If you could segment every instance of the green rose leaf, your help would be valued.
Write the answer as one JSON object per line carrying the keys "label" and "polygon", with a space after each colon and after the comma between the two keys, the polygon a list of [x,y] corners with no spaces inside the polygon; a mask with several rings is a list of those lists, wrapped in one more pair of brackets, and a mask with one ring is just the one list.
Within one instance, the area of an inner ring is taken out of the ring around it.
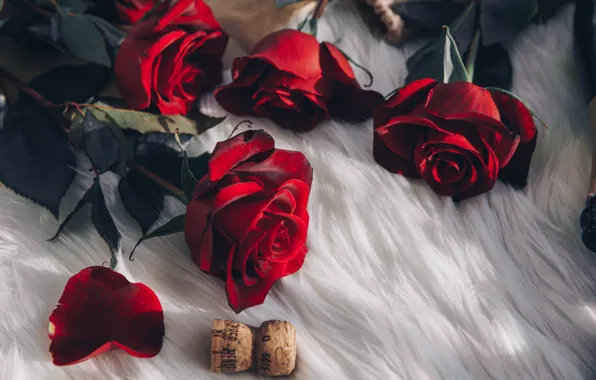
{"label": "green rose leaf", "polygon": [[87,107],[87,111],[91,111],[98,120],[111,122],[124,130],[135,130],[142,134],[157,133],[174,133],[178,128],[178,133],[182,135],[198,135],[219,124],[226,118],[224,117],[218,118],[200,114],[194,120],[181,115],[162,115],[146,112],[127,109],[114,108],[98,101],[91,107]]}
{"label": "green rose leaf", "polygon": [[162,189],[151,180],[136,171],[130,171],[125,177],[121,178],[118,187],[120,198],[125,208],[133,218],[137,221],[141,228],[143,235],[146,235],[150,228],[162,212],[164,204],[164,193]]}
{"label": "green rose leaf", "polygon": [[81,65],[64,65],[50,70],[36,77],[29,82],[29,86],[40,94],[47,100],[55,104],[63,104],[67,102],[84,103],[99,93],[105,87],[112,77],[112,70],[105,66],[93,63]]}
{"label": "green rose leaf", "polygon": [[459,81],[469,81],[465,66],[455,43],[450,33],[449,28],[445,26],[442,31],[441,36],[435,41],[427,45],[417,52],[407,60],[406,65],[409,72],[405,83],[424,78],[431,78],[444,83]]}
{"label": "green rose leaf", "polygon": [[121,155],[121,150],[120,141],[117,136],[116,132],[117,128],[107,122],[100,122],[91,112],[87,112],[84,116],[82,137],[83,149],[97,171],[102,174],[109,170],[120,162]]}
{"label": "green rose leaf", "polygon": [[70,148],[68,139],[61,127],[44,108],[33,99],[22,92],[17,102],[6,107],[2,114],[4,115],[0,132],[0,182],[16,193],[46,208],[57,218],[61,200],[74,178],[76,172],[72,169],[76,164],[75,157]]}
{"label": "green rose leaf", "polygon": [[70,14],[61,9],[52,17],[52,25],[58,32],[58,37],[56,42],[63,46],[65,50],[81,60],[92,62],[109,67],[112,65],[109,53],[106,46],[106,42],[104,36],[93,21],[85,15]]}
{"label": "green rose leaf", "polygon": [[157,237],[161,237],[184,232],[184,227],[186,214],[182,214],[173,218],[164,224],[154,230],[150,233],[145,235],[138,241],[133,249],[130,254],[129,259],[133,262],[133,256],[136,249],[143,241]]}
{"label": "green rose leaf", "polygon": [[32,12],[26,5],[14,1],[9,4],[4,0],[0,0],[0,12],[2,12],[2,4],[4,4],[4,14],[0,14],[0,37],[7,37],[15,35],[26,30],[28,27],[42,19],[39,14]]}
{"label": "green rose leaf", "polygon": [[77,204],[73,210],[60,225],[58,230],[54,236],[48,240],[51,241],[58,237],[64,228],[81,209],[88,204],[91,204],[91,220],[96,230],[100,236],[107,244],[113,256],[118,250],[120,246],[121,236],[106,205],[104,194],[101,188],[99,177],[95,177],[93,183]]}

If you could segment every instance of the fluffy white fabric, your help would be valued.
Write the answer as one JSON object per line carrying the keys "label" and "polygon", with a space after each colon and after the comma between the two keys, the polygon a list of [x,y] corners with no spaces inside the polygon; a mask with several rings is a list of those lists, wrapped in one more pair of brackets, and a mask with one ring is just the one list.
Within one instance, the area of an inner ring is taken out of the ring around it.
{"label": "fluffy white fabric", "polygon": [[[514,89],[549,126],[549,134],[541,133],[531,169],[529,186],[521,193],[499,183],[491,193],[457,204],[432,192],[427,185],[386,172],[372,160],[372,124],[348,125],[332,121],[321,124],[311,133],[298,135],[282,130],[265,120],[255,120],[255,128],[263,128],[274,136],[279,147],[303,151],[315,169],[310,205],[309,254],[301,271],[277,283],[264,304],[236,316],[227,305],[223,282],[203,274],[192,262],[182,234],[147,242],[138,249],[134,263],[123,259],[119,268],[132,280],[146,283],[160,296],[165,312],[166,336],[163,350],[155,359],[136,359],[119,350],[68,368],[54,367],[48,352],[47,321],[69,277],[85,267],[109,260],[109,251],[93,229],[85,210],[55,243],[44,240],[56,231],[57,222],[39,207],[4,190],[0,194],[0,378],[9,380],[68,379],[219,379],[224,377],[209,373],[210,329],[213,318],[232,318],[255,326],[268,319],[289,319],[298,329],[299,359],[294,379],[513,379],[585,379],[595,367],[592,348],[596,321],[595,277],[590,253],[581,245],[578,223],[590,169],[590,149],[583,78],[572,48],[572,8],[568,8],[547,26],[532,26],[510,48],[515,68]],[[352,57],[374,72],[376,89],[386,94],[404,82],[406,52],[374,39],[356,13],[343,3],[323,19],[320,38],[337,42]],[[111,210],[123,235],[123,251],[128,254],[141,231],[124,209],[115,191],[116,176],[104,175],[101,180]],[[240,118],[230,116],[225,124],[200,137],[189,149],[193,154],[212,149],[217,141],[225,139]],[[70,211],[90,181],[84,174],[87,163],[80,163],[83,172],[63,203],[62,216]],[[223,114],[210,96],[201,104],[207,113]],[[171,201],[168,216],[182,211]],[[235,379],[253,378],[254,374],[244,373]],[[363,83],[364,73],[356,71]]]}

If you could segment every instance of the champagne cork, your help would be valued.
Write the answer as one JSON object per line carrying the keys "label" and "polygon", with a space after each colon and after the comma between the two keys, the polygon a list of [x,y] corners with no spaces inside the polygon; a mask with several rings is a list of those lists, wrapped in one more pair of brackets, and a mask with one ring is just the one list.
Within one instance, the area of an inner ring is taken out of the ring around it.
{"label": "champagne cork", "polygon": [[290,374],[295,367],[296,361],[296,332],[293,326],[287,321],[267,321],[262,324],[257,333],[256,344],[255,366],[259,374],[267,376],[282,376]]}
{"label": "champagne cork", "polygon": [[211,352],[211,371],[216,372],[231,373],[243,371],[250,369],[253,365],[253,357],[254,335],[250,327],[241,323],[227,320],[214,320],[212,325]]}
{"label": "champagne cork", "polygon": [[289,375],[294,369],[296,364],[296,330],[288,321],[266,321],[258,329],[241,323],[227,320],[214,320],[212,333],[211,366],[211,372],[231,373],[254,369],[261,375],[272,377]]}

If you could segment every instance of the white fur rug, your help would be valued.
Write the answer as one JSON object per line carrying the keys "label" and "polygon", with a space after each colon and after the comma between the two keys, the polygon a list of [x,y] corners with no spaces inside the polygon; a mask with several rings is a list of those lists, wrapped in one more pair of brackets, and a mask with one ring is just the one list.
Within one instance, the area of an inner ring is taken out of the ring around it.
{"label": "white fur rug", "polygon": [[[69,277],[83,268],[109,260],[109,250],[94,231],[84,211],[56,242],[46,242],[58,225],[44,210],[6,191],[0,192],[0,377],[7,380],[116,379],[222,379],[226,376],[211,374],[208,367],[211,323],[214,318],[234,318],[255,326],[268,319],[289,319],[298,329],[299,359],[293,379],[448,379],[467,380],[498,379],[587,379],[596,367],[593,347],[596,342],[596,268],[580,241],[578,218],[583,205],[591,161],[582,75],[573,52],[571,32],[572,7],[545,27],[533,26],[510,48],[515,68],[514,89],[551,128],[539,138],[527,190],[519,193],[499,183],[491,193],[454,205],[450,198],[436,196],[425,184],[387,173],[372,160],[372,124],[351,125],[329,122],[300,137],[257,119],[254,126],[264,128],[275,137],[279,146],[303,151],[314,167],[315,178],[310,203],[309,251],[303,270],[276,285],[264,304],[236,316],[228,307],[223,282],[205,275],[192,263],[182,234],[146,242],[138,249],[134,263],[123,259],[121,269],[133,280],[143,282],[155,290],[165,308],[166,336],[162,352],[155,359],[136,359],[119,350],[72,367],[60,368],[51,365],[47,321]],[[334,42],[341,36],[341,47],[375,74],[375,89],[386,94],[403,82],[407,53],[372,38],[357,14],[347,7],[338,7],[322,21],[320,38]],[[128,254],[141,232],[115,195],[116,177],[103,176],[102,183],[115,219],[123,234],[123,251]],[[225,138],[239,119],[231,116],[224,125],[211,131],[190,147],[194,154],[212,148],[217,141]],[[62,216],[71,209],[91,179],[81,176],[64,203]],[[209,96],[203,100],[204,110],[221,115],[221,110]],[[252,379],[254,374],[244,373],[233,379]]]}

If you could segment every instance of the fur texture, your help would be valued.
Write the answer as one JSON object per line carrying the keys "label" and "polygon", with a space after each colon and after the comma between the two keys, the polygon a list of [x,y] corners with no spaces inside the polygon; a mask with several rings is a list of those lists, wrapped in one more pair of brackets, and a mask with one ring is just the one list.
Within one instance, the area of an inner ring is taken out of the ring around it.
{"label": "fur texture", "polygon": [[[547,26],[532,26],[510,48],[515,68],[514,89],[549,127],[549,134],[541,133],[531,170],[529,187],[521,193],[499,183],[491,192],[456,205],[448,198],[437,196],[423,183],[387,173],[372,160],[372,123],[354,125],[326,122],[308,134],[295,135],[264,120],[255,120],[255,128],[264,128],[273,135],[280,147],[303,151],[314,167],[314,182],[310,205],[309,253],[302,271],[277,283],[264,304],[236,316],[227,305],[222,281],[206,276],[192,263],[182,235],[148,241],[138,249],[134,263],[122,258],[120,269],[130,280],[144,282],[156,292],[165,306],[166,336],[162,353],[153,359],[135,359],[118,350],[69,368],[53,367],[48,351],[47,322],[68,278],[83,268],[109,260],[108,249],[93,230],[87,211],[80,214],[56,242],[46,242],[58,223],[38,207],[4,190],[0,191],[0,335],[0,378],[8,380],[117,379],[222,379],[209,371],[210,327],[213,318],[232,318],[255,326],[268,319],[290,320],[298,329],[298,364],[293,379],[409,379],[416,380],[549,379],[586,380],[596,367],[593,355],[596,319],[595,273],[591,255],[580,243],[578,220],[590,171],[590,150],[583,77],[573,51],[571,32],[572,8],[568,8]],[[404,82],[406,52],[373,39],[353,9],[340,3],[322,20],[319,37],[332,42],[341,39],[340,47],[375,74],[375,89],[386,94]],[[116,176],[103,176],[102,183],[115,219],[123,234],[123,251],[129,253],[141,230],[126,213],[115,192]],[[197,155],[227,137],[239,118],[229,117],[224,126],[217,127],[188,148]],[[87,162],[80,161],[82,173],[63,203],[62,216],[70,211],[90,181],[85,175]],[[202,108],[212,114],[223,114],[211,97],[203,98]],[[178,214],[182,209],[171,202],[168,215]],[[254,374],[244,373],[234,379],[254,379]],[[364,73],[356,71],[364,83]]]}

